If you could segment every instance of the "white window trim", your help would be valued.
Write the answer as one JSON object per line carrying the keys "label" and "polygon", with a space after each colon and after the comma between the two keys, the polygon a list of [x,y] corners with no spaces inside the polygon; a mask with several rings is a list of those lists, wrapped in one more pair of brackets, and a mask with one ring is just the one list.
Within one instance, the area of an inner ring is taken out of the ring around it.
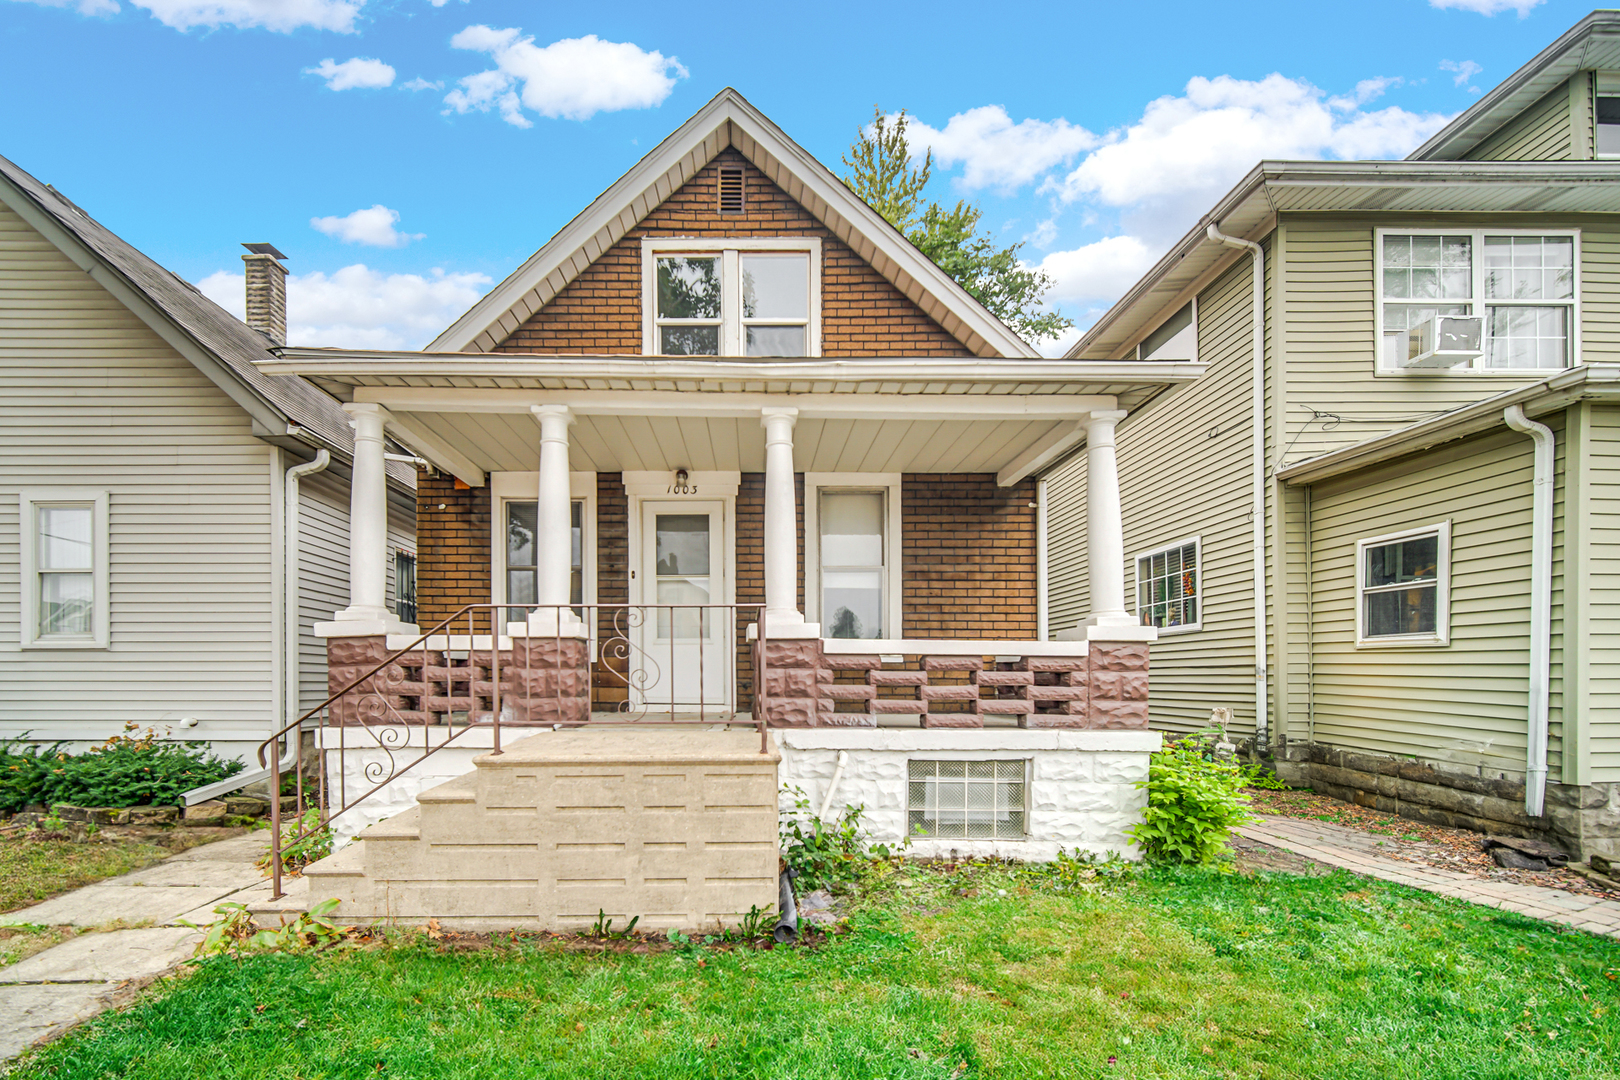
{"label": "white window trim", "polygon": [[1599,72],[1592,73],[1590,112],[1593,155],[1596,160],[1613,160],[1620,159],[1620,154],[1612,153],[1601,153],[1597,151],[1597,134],[1596,103],[1598,97],[1613,97],[1620,96],[1620,74],[1613,72]]}
{"label": "white window trim", "polygon": [[806,622],[821,622],[822,613],[820,607],[819,496],[823,489],[835,491],[883,491],[885,496],[884,577],[884,598],[885,640],[902,638],[903,582],[900,559],[902,551],[902,473],[855,473],[805,473],[804,540],[804,566]]}
{"label": "white window trim", "polygon": [[642,356],[659,355],[656,313],[656,256],[661,253],[677,252],[698,255],[720,255],[722,259],[722,307],[721,356],[742,356],[739,252],[807,252],[809,256],[809,316],[806,333],[806,356],[821,356],[821,239],[816,237],[745,238],[644,238],[641,243],[643,279],[642,302],[643,324]]}
{"label": "white window trim", "polygon": [[[505,539],[506,503],[510,501],[537,501],[539,473],[491,473],[489,479],[491,494],[491,596],[493,604],[507,603],[506,544]],[[597,590],[596,572],[597,552],[596,535],[597,521],[596,472],[570,472],[570,496],[572,501],[583,501],[582,522],[582,597],[585,604],[596,604]]]}
{"label": "white window trim", "polygon": [[1202,631],[1206,604],[1205,581],[1202,560],[1202,548],[1201,535],[1194,535],[1176,541],[1151,548],[1135,555],[1132,560],[1132,585],[1133,609],[1139,624],[1141,615],[1141,581],[1140,564],[1143,559],[1192,545],[1195,552],[1194,568],[1197,581],[1197,601],[1198,619],[1195,623],[1156,628],[1160,637]]}
{"label": "white window trim", "polygon": [[[109,493],[104,489],[76,488],[23,489],[19,494],[19,513],[21,588],[22,598],[20,648],[40,650],[107,649],[110,642],[109,553]],[[40,634],[37,559],[37,508],[56,505],[87,505],[92,508],[93,588],[92,633],[88,635],[44,635]]]}
{"label": "white window trim", "polygon": [[1136,360],[1150,359],[1142,354],[1143,342],[1185,306],[1191,308],[1191,320],[1189,326],[1192,332],[1193,355],[1188,359],[1197,363],[1199,356],[1199,316],[1198,299],[1196,295],[1183,304],[1172,308],[1165,317],[1142,333],[1132,350]]}
{"label": "white window trim", "polygon": [[722,506],[721,549],[718,554],[724,575],[724,590],[710,601],[717,604],[734,604],[737,586],[736,545],[736,501],[741,478],[741,471],[695,471],[689,473],[686,492],[674,491],[674,474],[669,471],[626,471],[621,474],[627,498],[627,550],[628,600],[630,604],[652,603],[642,595],[644,584],[638,572],[642,565],[643,555],[644,504],[650,502],[662,504],[686,502],[700,503],[719,502]]}
{"label": "white window trim", "polygon": [[1484,265],[1483,254],[1483,236],[1569,236],[1572,240],[1573,299],[1566,301],[1553,301],[1547,306],[1568,304],[1572,308],[1570,354],[1566,370],[1581,364],[1582,258],[1582,234],[1580,228],[1552,227],[1538,229],[1516,228],[1477,228],[1448,226],[1444,224],[1419,224],[1408,226],[1375,228],[1373,253],[1374,351],[1375,374],[1381,376],[1424,378],[1443,377],[1514,377],[1533,380],[1548,377],[1555,369],[1525,369],[1472,367],[1452,369],[1414,369],[1387,366],[1384,357],[1383,239],[1387,235],[1466,235],[1471,237],[1474,250],[1472,296],[1468,302],[1476,315],[1484,315],[1488,303],[1483,294]]}
{"label": "white window trim", "polygon": [[[1449,615],[1451,552],[1451,521],[1447,520],[1403,531],[1357,540],[1355,562],[1356,647],[1363,648],[1437,647],[1449,645]],[[1430,535],[1438,536],[1436,575],[1436,632],[1432,634],[1411,634],[1368,637],[1365,632],[1365,552],[1369,548]]]}

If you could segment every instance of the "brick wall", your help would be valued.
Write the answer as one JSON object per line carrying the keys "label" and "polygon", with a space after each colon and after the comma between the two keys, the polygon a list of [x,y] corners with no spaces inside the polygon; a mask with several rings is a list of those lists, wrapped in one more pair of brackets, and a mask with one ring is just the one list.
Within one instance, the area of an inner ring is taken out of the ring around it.
{"label": "brick wall", "polygon": [[467,604],[491,602],[491,522],[490,487],[460,488],[452,477],[443,475],[431,477],[419,472],[417,481],[418,623],[425,632]]}
{"label": "brick wall", "polygon": [[[739,604],[761,604],[765,603],[763,538],[764,530],[764,473],[742,473],[736,501],[736,569],[735,602]],[[758,616],[758,608],[738,611],[736,632],[739,709],[751,708],[753,675],[752,651],[746,640],[746,629]],[[804,612],[804,475],[795,474],[796,532],[799,538],[797,557],[798,608]]]}
{"label": "brick wall", "polygon": [[968,638],[1034,639],[1037,629],[1036,576],[1035,482],[1031,478],[1009,488],[997,487],[994,474],[905,474],[902,487],[903,629],[904,637],[953,639]]}
{"label": "brick wall", "polygon": [[[970,356],[964,347],[734,149],[726,149],[672,195],[500,345],[496,351],[549,354],[640,354],[642,337],[642,262],[640,242],[643,237],[820,237],[822,241],[822,354],[828,356],[873,355]],[[720,216],[717,207],[718,168],[723,164],[744,167],[747,213]]]}

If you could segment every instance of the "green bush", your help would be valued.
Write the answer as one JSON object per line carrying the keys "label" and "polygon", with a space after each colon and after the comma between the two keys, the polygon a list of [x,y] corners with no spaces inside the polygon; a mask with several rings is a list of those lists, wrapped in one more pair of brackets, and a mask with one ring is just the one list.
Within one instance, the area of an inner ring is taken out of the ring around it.
{"label": "green bush", "polygon": [[1165,749],[1152,755],[1148,780],[1135,785],[1148,790],[1148,803],[1143,822],[1132,828],[1133,837],[1148,858],[1162,861],[1206,865],[1216,862],[1225,851],[1230,828],[1247,821],[1247,797],[1241,793],[1247,779],[1239,765],[1206,757],[1198,739],[1170,742]]}
{"label": "green bush", "polygon": [[14,813],[31,803],[120,808],[145,805],[182,805],[184,791],[231,777],[243,769],[241,762],[225,761],[206,752],[205,744],[160,742],[151,728],[142,736],[116,736],[82,754],[69,755],[58,744],[44,748],[11,740],[0,744],[0,812]]}
{"label": "green bush", "polygon": [[788,792],[795,796],[795,810],[781,821],[780,844],[783,858],[795,877],[795,887],[801,894],[855,879],[874,860],[886,860],[894,854],[888,845],[869,843],[860,823],[863,807],[851,806],[833,823],[824,822],[812,812],[808,799],[800,788],[788,788]]}

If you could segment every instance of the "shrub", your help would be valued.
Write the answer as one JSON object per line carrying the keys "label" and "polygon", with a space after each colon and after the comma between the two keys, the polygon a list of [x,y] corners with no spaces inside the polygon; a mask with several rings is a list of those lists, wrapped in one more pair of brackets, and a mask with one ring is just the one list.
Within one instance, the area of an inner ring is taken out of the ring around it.
{"label": "shrub", "polygon": [[[58,744],[44,749],[12,740],[0,745],[0,811],[13,813],[30,803],[67,803],[71,805],[119,808],[146,805],[182,805],[184,791],[231,777],[243,769],[241,762],[226,761],[207,753],[204,744],[184,744],[158,741],[155,730],[149,729],[142,736],[118,735],[80,755],[68,755]],[[136,730],[132,723],[125,731]]]}
{"label": "shrub", "polygon": [[1164,750],[1152,755],[1148,780],[1135,785],[1148,790],[1148,802],[1143,822],[1133,827],[1132,835],[1149,859],[1200,865],[1214,863],[1225,851],[1230,828],[1247,821],[1244,772],[1234,763],[1206,758],[1196,738],[1169,743]]}
{"label": "shrub", "polygon": [[[280,847],[283,872],[298,874],[307,865],[318,861],[332,853],[334,837],[329,825],[322,823],[319,808],[311,807],[298,816],[283,822]],[[256,864],[268,872],[273,854],[267,852]]]}
{"label": "shrub", "polygon": [[780,831],[782,855],[794,875],[796,890],[802,892],[831,887],[836,883],[853,880],[867,864],[878,859],[888,860],[893,853],[888,845],[869,843],[860,825],[863,806],[849,806],[834,823],[824,822],[811,811],[808,799],[800,788],[788,788],[789,793],[795,795],[794,810],[782,820]]}

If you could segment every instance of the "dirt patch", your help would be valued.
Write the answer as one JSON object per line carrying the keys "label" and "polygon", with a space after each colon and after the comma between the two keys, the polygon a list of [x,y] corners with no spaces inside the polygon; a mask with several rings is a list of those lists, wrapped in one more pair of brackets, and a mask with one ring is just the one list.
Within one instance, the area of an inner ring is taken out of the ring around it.
{"label": "dirt patch", "polygon": [[1422,865],[1466,873],[1482,880],[1502,881],[1560,890],[1596,898],[1620,900],[1620,894],[1565,868],[1539,872],[1498,867],[1481,845],[1484,834],[1414,821],[1397,815],[1352,804],[1306,790],[1274,791],[1248,788],[1254,813],[1312,821],[1323,821],[1379,837],[1378,854]]}
{"label": "dirt patch", "polygon": [[1239,872],[1270,871],[1312,876],[1322,875],[1332,871],[1331,867],[1295,853],[1240,836],[1234,835],[1230,843]]}

